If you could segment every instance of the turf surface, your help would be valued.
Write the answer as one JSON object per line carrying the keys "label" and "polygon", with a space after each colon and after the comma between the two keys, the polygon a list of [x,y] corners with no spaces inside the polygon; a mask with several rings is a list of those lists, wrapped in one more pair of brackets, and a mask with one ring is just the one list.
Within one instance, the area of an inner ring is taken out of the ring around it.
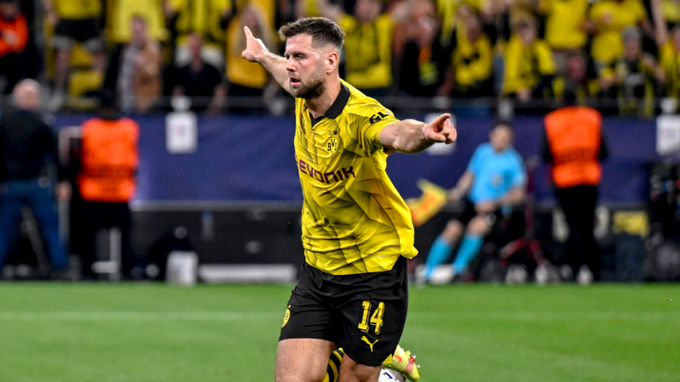
{"label": "turf surface", "polygon": [[[15,283],[0,285],[0,381],[60,382],[147,382],[272,381],[277,338],[291,286],[202,286],[186,289],[153,284],[87,284]],[[415,352],[422,367],[423,381],[548,381],[583,382],[587,381],[650,382],[680,381],[680,285],[599,285],[586,288],[564,285],[541,288],[532,286],[514,287],[487,285],[412,288],[409,318],[401,344]]]}

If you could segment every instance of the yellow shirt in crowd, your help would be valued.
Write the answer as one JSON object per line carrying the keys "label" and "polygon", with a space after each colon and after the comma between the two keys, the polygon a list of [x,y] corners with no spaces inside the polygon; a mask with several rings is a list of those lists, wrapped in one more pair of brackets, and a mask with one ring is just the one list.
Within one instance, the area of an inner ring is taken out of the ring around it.
{"label": "yellow shirt in crowd", "polygon": [[469,6],[474,11],[477,13],[481,12],[487,5],[488,0],[437,0],[437,12],[442,20],[441,33],[442,41],[444,46],[448,46],[453,33],[457,26],[458,18],[456,16],[459,7],[464,4]]}
{"label": "yellow shirt in crowd", "polygon": [[541,76],[555,74],[556,70],[551,51],[547,44],[541,40],[537,40],[531,45],[527,47],[523,44],[519,37],[515,34],[510,39],[506,47],[505,54],[505,65],[504,94],[512,94],[522,89],[531,89],[538,84]]}
{"label": "yellow shirt in crowd", "polygon": [[380,16],[370,23],[362,25],[352,16],[345,14],[337,21],[346,33],[345,41],[346,67],[346,79],[356,87],[365,89],[386,87],[392,84],[391,60],[392,36],[394,25],[389,15],[385,14]]}
{"label": "yellow shirt in crowd", "polygon": [[552,49],[570,49],[583,47],[587,41],[587,35],[582,27],[587,15],[588,4],[588,0],[542,0],[542,6],[548,16],[546,21],[545,40]]}
{"label": "yellow shirt in crowd", "polygon": [[[598,23],[599,27],[592,41],[591,54],[594,60],[601,63],[610,64],[618,59],[623,51],[623,43],[621,33],[627,27],[637,25],[647,18],[645,9],[640,0],[624,0],[620,3],[610,0],[603,0],[594,4],[590,11],[589,18]],[[603,19],[611,16],[612,20],[608,23],[604,23]]]}
{"label": "yellow shirt in crowd", "polygon": [[666,74],[665,95],[671,97],[680,97],[680,53],[674,47],[671,40],[667,40],[661,48],[659,52],[660,64]]}
{"label": "yellow shirt in crowd", "polygon": [[85,0],[53,0],[53,6],[60,18],[71,20],[80,20],[100,17],[102,13],[101,1]]}
{"label": "yellow shirt in crowd", "polygon": [[493,47],[488,36],[483,34],[474,42],[469,41],[465,35],[465,28],[462,27],[457,30],[457,44],[452,56],[452,65],[455,70],[456,85],[465,87],[472,86],[475,82],[487,80],[491,76],[492,70]]}
{"label": "yellow shirt in crowd", "polygon": [[346,82],[342,81],[342,91],[325,116],[313,122],[304,99],[296,99],[296,121],[295,146],[296,160],[304,198],[302,213],[302,239],[306,261],[310,265],[324,272],[335,275],[357,274],[390,270],[401,255],[412,259],[417,253],[414,244],[414,230],[409,209],[386,174],[386,160],[388,156],[379,141],[379,134],[385,126],[398,121],[391,112],[375,100],[368,97]]}
{"label": "yellow shirt in crowd", "polygon": [[207,43],[212,43],[224,41],[224,32],[221,26],[222,18],[225,12],[232,9],[232,0],[168,0],[169,6],[178,13],[177,24],[176,24],[179,35],[177,43],[182,44],[188,35],[192,33],[198,33],[202,35]]}
{"label": "yellow shirt in crowd", "polygon": [[111,16],[107,18],[107,30],[108,40],[115,43],[125,43],[130,41],[131,35],[130,20],[135,16],[141,16],[146,20],[147,28],[150,36],[158,40],[165,40],[167,37],[162,4],[163,0],[112,0],[108,2],[108,14]]}
{"label": "yellow shirt in crowd", "polygon": [[[227,41],[226,58],[226,77],[229,82],[242,86],[253,88],[264,88],[267,83],[268,76],[266,71],[260,64],[247,61],[242,58],[242,53],[246,46],[246,40],[244,36],[242,23],[239,15],[236,15],[229,24],[226,37]],[[270,45],[268,49],[274,49]]]}
{"label": "yellow shirt in crowd", "polygon": [[675,23],[680,22],[680,0],[662,0],[661,5],[663,15],[665,20],[670,23]]}

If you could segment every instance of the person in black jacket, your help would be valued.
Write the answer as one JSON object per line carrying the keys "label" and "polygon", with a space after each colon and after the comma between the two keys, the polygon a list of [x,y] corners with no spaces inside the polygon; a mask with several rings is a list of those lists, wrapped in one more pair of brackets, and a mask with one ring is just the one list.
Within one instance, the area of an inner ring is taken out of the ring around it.
{"label": "person in black jacket", "polygon": [[[59,180],[65,179],[65,172],[59,164],[56,132],[35,113],[40,104],[40,85],[34,80],[26,79],[18,83],[13,90],[15,109],[0,115],[0,169],[1,173],[0,200],[0,268],[6,258],[12,238],[20,221],[22,208],[26,205],[30,207],[39,225],[47,246],[48,253],[51,259],[53,271],[62,271],[68,267],[68,258],[59,236],[58,217],[55,200],[55,190],[48,174],[48,167],[57,167]],[[70,198],[70,186],[68,182],[61,181],[56,188],[56,195],[61,199]]]}

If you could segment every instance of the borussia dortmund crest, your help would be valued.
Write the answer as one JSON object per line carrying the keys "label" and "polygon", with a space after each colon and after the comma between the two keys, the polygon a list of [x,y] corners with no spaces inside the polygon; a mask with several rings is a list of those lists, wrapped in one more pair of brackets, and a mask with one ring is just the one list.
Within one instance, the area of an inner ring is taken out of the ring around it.
{"label": "borussia dortmund crest", "polygon": [[340,144],[340,140],[339,136],[338,131],[333,131],[331,132],[330,132],[323,146],[329,156],[334,156],[337,152],[339,148]]}

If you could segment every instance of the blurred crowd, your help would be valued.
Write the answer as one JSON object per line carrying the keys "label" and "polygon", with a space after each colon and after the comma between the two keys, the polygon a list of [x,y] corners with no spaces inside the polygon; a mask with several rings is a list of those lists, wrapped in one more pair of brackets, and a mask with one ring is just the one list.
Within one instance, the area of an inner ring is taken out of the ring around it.
{"label": "blurred crowd", "polygon": [[116,91],[124,111],[142,113],[170,107],[169,99],[187,96],[194,111],[213,112],[240,106],[228,100],[249,97],[270,100],[279,94],[263,69],[240,58],[245,44],[242,28],[247,25],[272,51],[282,52],[283,46],[275,31],[283,24],[302,16],[325,16],[338,22],[347,33],[342,68],[344,78],[370,96],[457,97],[511,98],[520,104],[538,100],[555,102],[572,95],[582,103],[612,105],[619,114],[652,115],[662,98],[672,110],[680,93],[680,0],[289,0],[0,0],[0,87],[6,95],[20,79],[30,77],[51,85],[50,108],[55,111],[65,107],[81,107],[77,101],[106,88]]}

